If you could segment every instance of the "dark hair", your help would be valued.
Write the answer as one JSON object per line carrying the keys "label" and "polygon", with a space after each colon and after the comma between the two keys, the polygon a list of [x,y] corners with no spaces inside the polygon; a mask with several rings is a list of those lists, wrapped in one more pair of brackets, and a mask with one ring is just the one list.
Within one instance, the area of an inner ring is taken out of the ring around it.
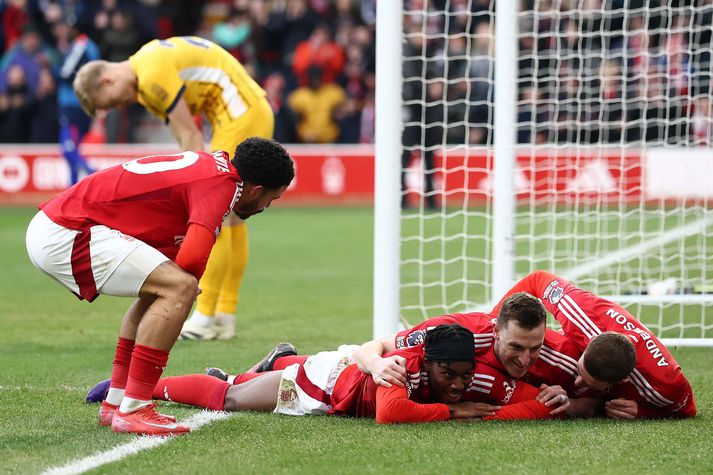
{"label": "dark hair", "polygon": [[634,368],[636,363],[636,351],[633,344],[628,337],[620,333],[609,331],[598,335],[589,342],[584,353],[583,364],[586,371],[594,378],[600,381],[612,384],[620,382],[626,378]]}
{"label": "dark hair", "polygon": [[472,332],[459,324],[442,324],[428,330],[425,337],[424,346],[425,360],[439,362],[464,361],[475,362],[475,350],[474,337]]}
{"label": "dark hair", "polygon": [[518,326],[526,330],[531,330],[540,326],[546,322],[546,311],[541,301],[537,298],[525,292],[517,292],[506,299],[502,304],[496,322],[498,328],[504,328],[510,321],[514,321]]}
{"label": "dark hair", "polygon": [[237,170],[239,175],[244,181],[253,185],[259,185],[269,189],[277,189],[284,186],[288,186],[294,177],[294,165],[291,158],[283,146],[273,140],[256,137],[251,137],[238,144],[235,150],[235,154],[231,162]]}

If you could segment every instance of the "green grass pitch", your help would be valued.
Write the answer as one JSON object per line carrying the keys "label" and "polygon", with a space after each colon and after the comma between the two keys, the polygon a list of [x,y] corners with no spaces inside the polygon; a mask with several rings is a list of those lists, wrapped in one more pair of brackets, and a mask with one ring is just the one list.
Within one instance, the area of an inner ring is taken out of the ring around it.
{"label": "green grass pitch", "polygon": [[[713,398],[712,349],[673,349],[693,386],[700,415],[693,420],[620,422],[604,420],[498,423],[443,423],[378,427],[373,421],[320,417],[293,418],[266,414],[240,413],[160,446],[97,469],[92,473],[222,474],[227,473],[627,473],[713,473]],[[121,316],[130,300],[103,296],[92,305],[80,302],[29,264],[24,247],[24,230],[34,211],[30,209],[1,208],[0,219],[0,473],[36,473],[131,441],[131,436],[115,434],[96,424],[97,406],[83,404],[84,394],[92,384],[108,375]],[[200,372],[209,364],[236,370],[248,368],[278,341],[290,341],[305,353],[368,340],[371,332],[372,210],[359,208],[291,209],[276,207],[250,221],[251,257],[240,303],[238,339],[228,342],[177,342],[166,375]],[[162,402],[162,409],[183,419],[198,411],[194,409]]]}

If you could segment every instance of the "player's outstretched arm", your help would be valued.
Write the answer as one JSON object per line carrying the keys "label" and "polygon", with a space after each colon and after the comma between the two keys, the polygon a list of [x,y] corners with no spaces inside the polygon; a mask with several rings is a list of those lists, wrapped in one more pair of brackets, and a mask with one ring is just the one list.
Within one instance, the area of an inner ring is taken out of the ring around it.
{"label": "player's outstretched arm", "polygon": [[379,340],[373,340],[365,343],[354,352],[353,356],[360,370],[366,374],[370,374],[376,384],[388,388],[394,385],[402,387],[406,384],[406,379],[405,359],[397,355],[393,355],[386,358],[382,358],[382,354],[395,350],[394,340],[396,335],[391,335]]}
{"label": "player's outstretched arm", "polygon": [[[168,115],[168,126],[178,143],[180,148],[185,151],[205,151],[202,132],[197,126],[183,97],[181,97]],[[227,151],[231,154],[235,151]]]}

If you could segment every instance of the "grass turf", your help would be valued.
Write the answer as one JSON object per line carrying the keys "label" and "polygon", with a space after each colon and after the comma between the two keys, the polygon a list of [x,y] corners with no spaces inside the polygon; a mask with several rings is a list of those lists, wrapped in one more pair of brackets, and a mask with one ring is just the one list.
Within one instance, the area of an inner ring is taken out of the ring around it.
{"label": "grass turf", "polygon": [[[267,414],[242,413],[151,450],[94,470],[98,473],[404,473],[463,473],[481,471],[488,473],[622,473],[631,471],[657,473],[713,471],[713,446],[711,349],[673,350],[696,392],[700,416],[692,420],[623,423],[605,420],[497,423],[446,423],[377,427],[373,421],[320,417],[289,418]],[[24,229],[34,210],[5,208],[0,209],[0,248],[2,252],[0,288],[0,473],[34,473],[129,442],[131,436],[115,434],[95,424],[97,407],[83,404],[83,396],[92,384],[108,375],[120,319],[129,303],[128,299],[102,297],[92,305],[80,302],[30,265],[24,250]],[[238,339],[230,342],[177,342],[166,375],[201,372],[205,366],[214,365],[236,370],[250,366],[278,341],[289,340],[306,354],[371,337],[372,213],[365,209],[275,209],[250,221],[251,258],[240,302]],[[198,411],[188,407],[162,403],[163,410],[184,418]]]}

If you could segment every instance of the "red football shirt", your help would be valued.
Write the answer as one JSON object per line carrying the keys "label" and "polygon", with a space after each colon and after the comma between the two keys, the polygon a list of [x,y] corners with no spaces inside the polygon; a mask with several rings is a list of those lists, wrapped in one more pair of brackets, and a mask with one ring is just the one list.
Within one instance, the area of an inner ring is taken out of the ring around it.
{"label": "red football shirt", "polygon": [[369,417],[391,422],[422,422],[449,419],[449,410],[446,404],[431,402],[427,374],[424,370],[424,359],[423,346],[394,351],[387,355],[397,354],[406,358],[407,384],[405,388],[398,387],[386,388],[377,387],[371,376],[361,372],[355,364],[348,366],[340,375],[335,384],[331,398],[332,407],[330,414],[360,417]]}
{"label": "red football shirt", "polygon": [[[395,348],[403,348],[422,344],[427,330],[441,324],[460,324],[474,333],[474,341],[476,349],[476,366],[474,379],[469,390],[469,400],[505,405],[520,399],[520,392],[513,389],[517,387],[515,379],[511,378],[497,359],[493,350],[494,340],[493,330],[496,324],[497,310],[492,313],[483,313],[479,312],[450,314],[428,319],[410,329],[399,332],[395,338]],[[540,384],[561,385],[572,397],[585,396],[573,386],[577,375],[577,361],[581,355],[579,348],[568,338],[553,330],[547,329],[538,359],[521,381],[538,388]],[[482,365],[487,364],[489,369]]]}
{"label": "red football shirt", "polygon": [[583,290],[559,276],[541,271],[536,271],[519,282],[508,294],[523,291],[540,298],[547,309],[560,323],[565,334],[583,351],[591,339],[602,332],[613,331],[621,333],[630,338],[636,348],[637,362],[627,381],[610,387],[605,392],[607,399],[623,398],[638,401],[640,417],[693,417],[696,413],[695,400],[689,383],[683,374],[679,365],[667,349],[653,333],[621,306]]}
{"label": "red football shirt", "polygon": [[75,185],[40,206],[52,221],[69,229],[82,230],[94,225],[103,225],[138,239],[160,251],[171,259],[175,258],[190,223],[197,223],[218,234],[222,221],[242,192],[242,182],[225,152],[185,152],[181,154],[143,157],[90,175]]}

